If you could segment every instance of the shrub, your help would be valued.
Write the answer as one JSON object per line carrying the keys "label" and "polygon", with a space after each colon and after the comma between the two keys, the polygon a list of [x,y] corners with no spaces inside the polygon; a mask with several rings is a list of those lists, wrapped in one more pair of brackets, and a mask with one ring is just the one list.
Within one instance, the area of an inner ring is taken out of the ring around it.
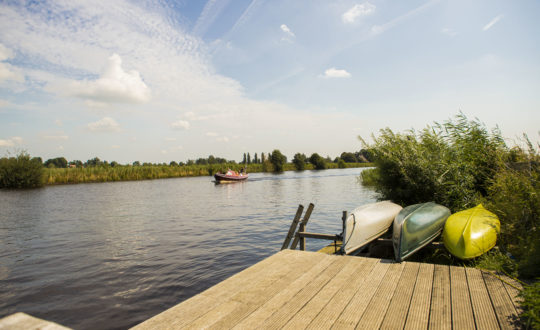
{"label": "shrub", "polygon": [[283,172],[283,168],[285,163],[286,163],[286,158],[280,151],[276,149],[271,153],[270,157],[270,161],[273,166],[274,172]]}
{"label": "shrub", "polygon": [[307,158],[305,155],[305,154],[296,153],[293,158],[293,161],[292,161],[297,171],[302,171],[304,170],[306,166],[306,162]]}
{"label": "shrub", "polygon": [[531,285],[526,285],[519,295],[523,298],[522,304],[521,304],[524,309],[523,313],[521,315],[523,319],[524,323],[526,329],[540,329],[540,278],[537,278],[535,283]]}
{"label": "shrub", "polygon": [[15,157],[3,158],[0,159],[0,188],[34,188],[43,186],[44,182],[43,176],[44,170],[40,158],[33,158],[31,159],[29,154],[23,151]]}
{"label": "shrub", "polygon": [[313,164],[314,168],[318,170],[322,169],[326,169],[326,163],[324,159],[319,154],[315,153],[311,155],[309,159],[310,163]]}
{"label": "shrub", "polygon": [[346,164],[344,160],[340,158],[337,163],[338,163],[338,168],[346,168]]}

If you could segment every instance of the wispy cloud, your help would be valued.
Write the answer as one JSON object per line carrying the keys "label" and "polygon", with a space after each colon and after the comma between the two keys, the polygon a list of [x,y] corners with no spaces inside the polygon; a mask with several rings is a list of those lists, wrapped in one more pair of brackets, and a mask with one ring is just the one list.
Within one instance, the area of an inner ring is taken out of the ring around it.
{"label": "wispy cloud", "polygon": [[95,122],[89,123],[87,126],[90,131],[95,132],[116,132],[120,130],[120,126],[113,118],[109,117],[105,117]]}
{"label": "wispy cloud", "polygon": [[282,36],[282,41],[293,42],[293,40],[296,36],[295,35],[286,24],[282,24],[280,27],[280,28],[283,32],[285,34],[283,38]]}
{"label": "wispy cloud", "polygon": [[376,6],[368,2],[366,2],[362,4],[356,4],[341,16],[344,23],[350,24],[353,23],[359,18],[373,14],[376,8]]}
{"label": "wispy cloud", "polygon": [[503,18],[503,15],[499,15],[495,17],[481,29],[484,31],[486,31],[490,29],[491,28]]}
{"label": "wispy cloud", "polygon": [[454,30],[450,28],[444,28],[441,30],[441,34],[442,33],[448,36],[453,37],[457,35],[457,32]]}
{"label": "wispy cloud", "polygon": [[327,69],[322,76],[325,78],[350,78],[351,76],[351,74],[345,70],[343,69],[337,69],[333,67],[328,69]]}
{"label": "wispy cloud", "polygon": [[221,13],[231,0],[209,0],[204,7],[202,13],[198,18],[196,23],[192,30],[193,33],[200,36],[204,35],[209,28]]}
{"label": "wispy cloud", "polygon": [[372,35],[377,35],[385,32],[401,24],[411,18],[422,12],[441,0],[431,0],[427,2],[406,13],[395,18],[381,25],[374,25],[371,29]]}
{"label": "wispy cloud", "polygon": [[172,129],[179,130],[186,130],[190,128],[190,123],[187,121],[183,120],[179,120],[170,124],[170,126]]}
{"label": "wispy cloud", "polygon": [[11,80],[20,82],[24,80],[24,78],[20,71],[5,61],[14,57],[14,54],[12,50],[6,47],[0,43],[0,83],[3,81]]}
{"label": "wispy cloud", "polygon": [[21,137],[15,136],[8,139],[0,139],[0,147],[11,147],[22,144],[23,140]]}

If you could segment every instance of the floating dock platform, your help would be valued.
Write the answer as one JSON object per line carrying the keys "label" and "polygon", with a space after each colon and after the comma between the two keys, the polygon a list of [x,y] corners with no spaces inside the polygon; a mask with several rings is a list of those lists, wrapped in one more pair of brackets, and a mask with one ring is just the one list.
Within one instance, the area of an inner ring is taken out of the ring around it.
{"label": "floating dock platform", "polygon": [[343,329],[404,329],[512,329],[521,327],[518,317],[520,310],[518,295],[520,286],[511,279],[497,276],[489,272],[471,268],[411,262],[394,263],[390,260],[359,257],[327,255],[321,253],[290,250],[286,249],[254,265],[197,295],[138,325],[133,329],[328,329],[332,328]]}

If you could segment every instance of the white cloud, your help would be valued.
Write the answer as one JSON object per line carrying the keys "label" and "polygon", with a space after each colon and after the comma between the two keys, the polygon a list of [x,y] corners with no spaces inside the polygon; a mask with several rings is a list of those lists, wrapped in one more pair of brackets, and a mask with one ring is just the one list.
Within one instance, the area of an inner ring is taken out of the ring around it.
{"label": "white cloud", "polygon": [[71,93],[75,96],[99,102],[130,103],[140,103],[149,101],[150,97],[150,90],[141,78],[139,72],[132,70],[128,72],[123,70],[121,57],[117,54],[113,54],[108,60],[105,70],[99,79],[92,81],[76,81],[71,84]]}
{"label": "white cloud", "polygon": [[89,123],[87,126],[90,131],[97,132],[115,132],[120,130],[120,126],[119,125],[113,118],[109,117],[105,117],[100,120],[96,122]]}
{"label": "white cloud", "polygon": [[376,6],[368,2],[366,2],[362,4],[356,4],[341,16],[344,23],[350,24],[355,22],[359,17],[362,17],[367,16],[373,14],[376,8]]}
{"label": "white cloud", "polygon": [[455,30],[448,28],[444,28],[441,30],[441,34],[442,33],[448,36],[453,37],[457,35],[457,32]]}
{"label": "white cloud", "polygon": [[281,30],[286,34],[291,37],[295,37],[295,35],[290,29],[287,25],[283,24],[280,27]]}
{"label": "white cloud", "polygon": [[350,78],[351,76],[351,74],[345,70],[341,69],[337,69],[333,67],[328,69],[327,69],[322,77],[327,78]]}
{"label": "white cloud", "polygon": [[0,147],[12,147],[16,145],[22,144],[23,140],[21,137],[14,136],[16,137],[12,137],[9,139],[0,139]]}
{"label": "white cloud", "polygon": [[10,80],[16,81],[20,82],[24,80],[24,78],[20,71],[5,61],[14,57],[14,54],[12,50],[6,47],[0,43],[0,82]]}
{"label": "white cloud", "polygon": [[190,123],[187,121],[183,120],[179,120],[170,124],[170,127],[176,130],[188,130],[190,127]]}
{"label": "white cloud", "polygon": [[48,140],[56,141],[67,140],[70,138],[66,135],[58,134],[60,135],[45,135],[44,134],[43,139]]}
{"label": "white cloud", "polygon": [[217,133],[213,132],[208,132],[207,131],[206,136],[213,137],[217,137],[218,135]]}
{"label": "white cloud", "polygon": [[503,15],[499,15],[495,17],[489,22],[489,23],[484,26],[482,30],[485,31],[489,30],[492,27],[503,18]]}

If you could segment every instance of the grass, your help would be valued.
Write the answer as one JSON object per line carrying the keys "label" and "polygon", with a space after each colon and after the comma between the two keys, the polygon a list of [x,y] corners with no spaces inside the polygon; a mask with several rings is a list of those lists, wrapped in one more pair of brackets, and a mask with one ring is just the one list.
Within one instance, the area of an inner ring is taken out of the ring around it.
{"label": "grass", "polygon": [[[244,165],[232,163],[228,164],[202,165],[186,165],[182,166],[158,165],[133,166],[129,165],[105,166],[80,167],[76,168],[44,168],[45,183],[49,185],[103,182],[124,181],[145,180],[182,177],[207,176],[211,176],[219,171],[224,172],[229,169],[239,171]],[[271,164],[267,164],[266,169],[264,164],[250,164],[248,167],[248,173],[267,172],[271,172]],[[352,168],[372,166],[370,163],[346,163],[346,168]],[[284,171],[290,171],[295,170],[295,166],[291,162],[284,165]],[[328,168],[338,168],[338,163],[328,163]],[[314,169],[312,164],[306,165],[306,170]]]}

